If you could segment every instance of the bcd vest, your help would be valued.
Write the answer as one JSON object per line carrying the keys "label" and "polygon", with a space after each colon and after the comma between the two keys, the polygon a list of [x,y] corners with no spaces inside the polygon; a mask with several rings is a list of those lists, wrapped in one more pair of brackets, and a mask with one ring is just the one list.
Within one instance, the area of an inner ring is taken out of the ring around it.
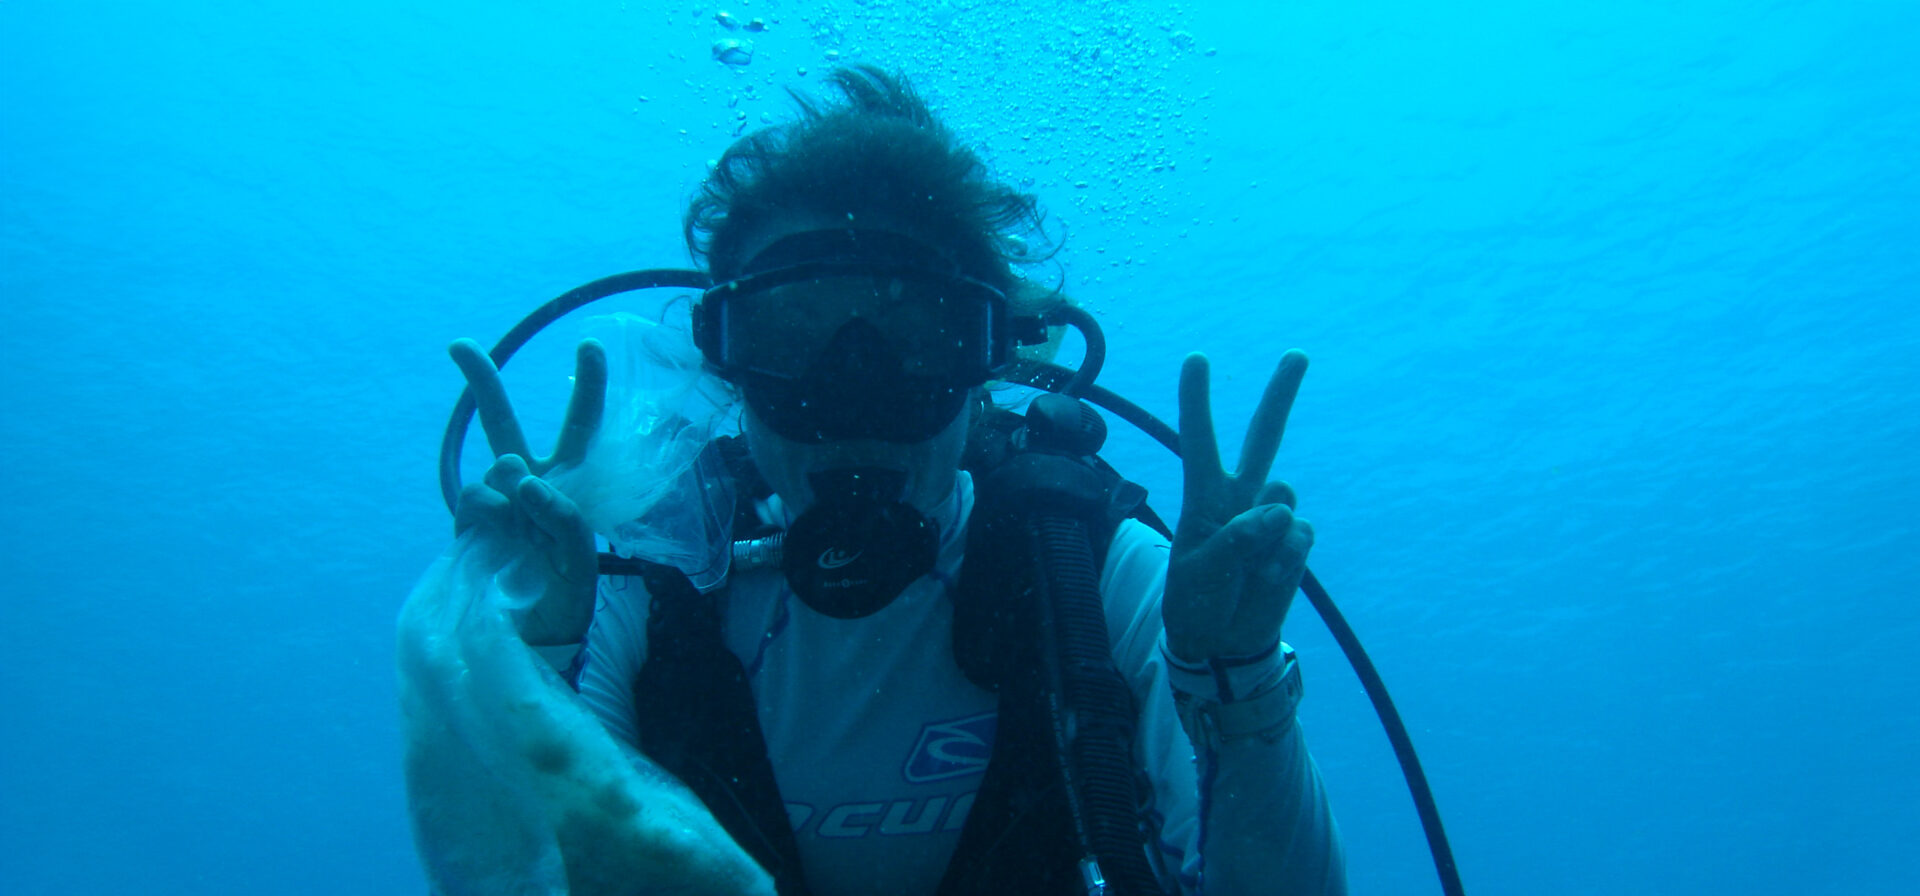
{"label": "bcd vest", "polygon": [[[1114,664],[1098,584],[1107,546],[1121,521],[1132,516],[1166,530],[1144,503],[1145,490],[1121,477],[1094,454],[1105,434],[1098,415],[1068,397],[1044,394],[1024,417],[992,410],[973,428],[963,466],[974,476],[976,498],[955,595],[954,652],[967,679],[997,695],[998,723],[985,775],[935,896],[1086,896],[1094,862],[1113,896],[1163,894],[1147,862],[1142,773],[1133,765],[1134,707],[1124,679]],[[678,569],[644,562],[641,573],[651,600],[647,625],[648,654],[632,686],[641,750],[691,788],[740,846],[770,873],[781,896],[807,896],[795,835],[778,789],[744,666],[723,641],[720,592],[700,594]],[[736,533],[749,533],[761,525],[750,508],[768,493],[737,438],[715,441],[744,498],[736,512]]]}

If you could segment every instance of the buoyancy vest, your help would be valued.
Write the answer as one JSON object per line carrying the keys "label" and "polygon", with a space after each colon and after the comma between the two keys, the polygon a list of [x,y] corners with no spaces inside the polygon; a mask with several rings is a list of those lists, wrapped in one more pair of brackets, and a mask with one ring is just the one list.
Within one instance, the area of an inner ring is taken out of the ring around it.
{"label": "buoyancy vest", "polygon": [[[953,636],[956,659],[969,681],[996,694],[998,720],[988,766],[936,896],[1147,896],[1164,892],[1147,862],[1143,782],[1133,760],[1135,706],[1123,677],[1113,662],[1098,581],[1105,554],[1120,521],[1138,517],[1164,532],[1166,527],[1144,506],[1145,490],[1121,477],[1095,455],[1105,432],[1097,414],[1069,397],[1048,395],[1036,400],[1026,416],[992,409],[973,428],[963,466],[974,477],[976,501],[955,593]],[[647,656],[632,685],[641,750],[687,785],[745,850],[772,875],[781,896],[807,896],[797,842],[778,788],[744,665],[723,641],[719,592],[700,593],[678,569],[644,562],[642,576],[650,597]],[[734,531],[747,534],[760,524],[750,506],[768,493],[737,438],[715,442],[742,495]]]}

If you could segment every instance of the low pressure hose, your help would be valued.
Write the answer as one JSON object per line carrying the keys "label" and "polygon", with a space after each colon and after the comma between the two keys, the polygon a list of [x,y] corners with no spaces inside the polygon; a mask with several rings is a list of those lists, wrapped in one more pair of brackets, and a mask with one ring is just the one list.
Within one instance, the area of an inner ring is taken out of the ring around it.
{"label": "low pressure hose", "polygon": [[1081,520],[1051,515],[1034,519],[1030,533],[1035,557],[1046,558],[1041,574],[1045,577],[1041,603],[1047,624],[1053,626],[1056,656],[1047,659],[1058,670],[1060,698],[1066,713],[1062,759],[1073,787],[1067,792],[1078,796],[1077,816],[1087,848],[1098,858],[1109,892],[1131,896],[1158,893],[1158,883],[1146,860],[1132,752],[1135,735],[1132,701],[1114,664],[1087,528]]}

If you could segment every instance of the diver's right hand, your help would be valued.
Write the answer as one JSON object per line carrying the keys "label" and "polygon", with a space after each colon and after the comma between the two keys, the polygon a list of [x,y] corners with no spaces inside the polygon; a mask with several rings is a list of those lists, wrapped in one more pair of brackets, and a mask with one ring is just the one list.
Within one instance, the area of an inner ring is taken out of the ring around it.
{"label": "diver's right hand", "polygon": [[541,478],[554,470],[580,463],[603,417],[608,366],[604,349],[596,340],[583,341],[577,351],[575,383],[554,453],[546,458],[533,458],[492,360],[476,342],[461,338],[448,351],[468,381],[495,461],[481,481],[463,489],[455,508],[456,535],[478,528],[501,553],[505,586],[511,594],[535,598],[520,620],[520,637],[531,646],[548,646],[577,643],[584,637],[592,615],[598,571],[593,533],[576,504]]}

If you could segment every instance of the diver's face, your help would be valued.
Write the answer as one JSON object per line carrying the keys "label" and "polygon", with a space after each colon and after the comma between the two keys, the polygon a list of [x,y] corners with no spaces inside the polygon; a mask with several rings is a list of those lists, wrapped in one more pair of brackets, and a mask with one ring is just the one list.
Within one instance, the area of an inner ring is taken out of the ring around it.
{"label": "diver's face", "polygon": [[815,500],[808,474],[834,469],[865,467],[900,471],[906,474],[906,501],[921,512],[929,514],[952,493],[972,417],[970,409],[964,409],[946,427],[929,440],[907,444],[870,440],[855,440],[808,444],[786,439],[767,426],[748,407],[743,414],[743,428],[755,466],[775,492],[798,513]]}
{"label": "diver's face", "polygon": [[[808,444],[784,438],[748,408],[743,412],[743,428],[755,465],[770,485],[797,513],[815,500],[808,477],[811,473],[850,467],[871,467],[901,471],[907,474],[906,501],[923,513],[929,513],[951,495],[973,415],[969,401],[950,423],[928,440],[910,444],[864,439]],[[888,230],[924,239],[924,228],[904,219],[870,217],[855,221],[849,216],[797,213],[742,240],[740,257],[749,258],[787,236],[806,231],[852,226]]]}

